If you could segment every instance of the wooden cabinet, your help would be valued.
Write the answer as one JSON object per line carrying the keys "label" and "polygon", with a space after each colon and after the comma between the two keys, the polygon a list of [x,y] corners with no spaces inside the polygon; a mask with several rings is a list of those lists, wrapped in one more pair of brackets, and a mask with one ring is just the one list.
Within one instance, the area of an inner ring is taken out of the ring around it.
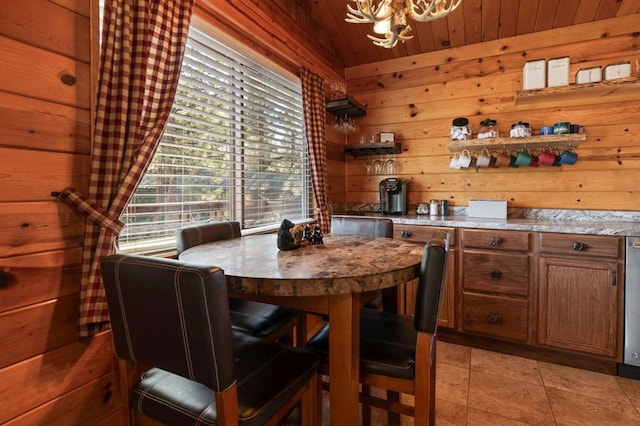
{"label": "wooden cabinet", "polygon": [[617,237],[582,235],[548,234],[541,233],[539,237],[539,269],[537,342],[541,345],[578,351],[620,359],[621,312],[623,289],[623,278],[621,274],[623,270],[623,238]]}
{"label": "wooden cabinet", "polygon": [[530,302],[529,298],[532,279],[531,267],[532,263],[531,234],[527,232],[495,230],[477,230],[465,229],[461,231],[460,292],[460,331],[523,342],[530,342]]}
{"label": "wooden cabinet", "polygon": [[[395,223],[394,237],[421,244],[426,242],[435,229],[443,229],[450,233],[451,242],[447,281],[443,297],[439,325],[450,328],[464,340],[470,337],[493,344],[498,350],[505,345],[517,344],[526,356],[528,349],[561,362],[576,362],[580,358],[581,365],[587,367],[595,360],[614,364],[622,359],[622,308],[624,288],[624,239],[620,237],[502,230],[449,228],[433,226],[405,225]],[[406,284],[401,292],[400,311],[413,315],[417,280]]]}
{"label": "wooden cabinet", "polygon": [[[456,247],[456,229],[450,228],[441,228],[429,226],[411,225],[394,224],[394,238],[398,238],[418,244],[424,245],[434,229],[439,229],[444,230],[449,233],[450,243],[447,268],[447,279],[442,297],[440,314],[438,324],[439,326],[444,327],[453,328],[455,315],[455,293],[456,271],[457,252]],[[417,288],[417,279],[406,283],[400,293],[400,302],[399,311],[409,315],[414,315],[415,309],[415,300]]]}

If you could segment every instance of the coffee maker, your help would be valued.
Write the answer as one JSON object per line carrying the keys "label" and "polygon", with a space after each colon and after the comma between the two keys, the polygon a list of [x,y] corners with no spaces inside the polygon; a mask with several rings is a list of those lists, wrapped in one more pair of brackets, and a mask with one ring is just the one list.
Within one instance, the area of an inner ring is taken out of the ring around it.
{"label": "coffee maker", "polygon": [[408,183],[398,178],[388,178],[381,181],[379,185],[380,201],[380,209],[383,214],[398,214],[396,215],[406,214],[407,210],[407,191]]}

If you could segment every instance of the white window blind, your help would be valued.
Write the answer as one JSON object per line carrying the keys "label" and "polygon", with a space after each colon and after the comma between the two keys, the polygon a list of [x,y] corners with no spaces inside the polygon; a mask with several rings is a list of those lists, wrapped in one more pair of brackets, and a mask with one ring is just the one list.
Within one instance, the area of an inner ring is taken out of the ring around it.
{"label": "white window blind", "polygon": [[311,199],[300,82],[289,80],[223,45],[201,31],[191,27],[174,105],[159,147],[143,179],[122,218],[126,225],[119,239],[121,249],[134,252],[151,252],[175,246],[175,229],[200,222],[230,219],[239,220],[243,229],[266,227],[279,224],[284,217],[295,220],[309,217]]}

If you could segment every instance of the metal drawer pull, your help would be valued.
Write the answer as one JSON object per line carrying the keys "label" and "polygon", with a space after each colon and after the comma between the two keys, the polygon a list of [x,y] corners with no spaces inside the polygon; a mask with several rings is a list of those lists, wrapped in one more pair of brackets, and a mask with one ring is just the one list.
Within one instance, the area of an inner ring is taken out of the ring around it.
{"label": "metal drawer pull", "polygon": [[573,250],[578,251],[585,251],[588,249],[588,245],[584,243],[578,242],[574,242],[572,246]]}
{"label": "metal drawer pull", "polygon": [[408,238],[412,235],[411,234],[410,232],[406,230],[402,230],[400,234],[402,238]]}
{"label": "metal drawer pull", "polygon": [[502,322],[502,318],[500,314],[494,313],[490,313],[487,318],[487,321],[492,324],[497,324]]}
{"label": "metal drawer pull", "polygon": [[488,245],[496,247],[502,243],[502,238],[498,237],[494,238],[491,238]]}
{"label": "metal drawer pull", "polygon": [[12,279],[12,275],[6,272],[0,272],[0,288],[5,287],[6,287],[11,283]]}
{"label": "metal drawer pull", "polygon": [[489,272],[489,275],[492,277],[490,278],[496,279],[500,278],[502,276],[502,272],[498,270],[493,270]]}

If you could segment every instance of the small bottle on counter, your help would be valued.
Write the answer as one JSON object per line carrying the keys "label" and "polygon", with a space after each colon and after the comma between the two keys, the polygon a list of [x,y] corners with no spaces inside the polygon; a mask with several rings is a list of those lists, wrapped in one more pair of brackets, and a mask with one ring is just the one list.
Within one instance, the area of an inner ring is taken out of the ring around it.
{"label": "small bottle on counter", "polygon": [[448,200],[443,200],[440,200],[440,210],[439,212],[440,216],[448,216],[449,214],[449,209]]}
{"label": "small bottle on counter", "polygon": [[439,212],[439,201],[434,199],[430,200],[429,212],[430,216],[437,216]]}

